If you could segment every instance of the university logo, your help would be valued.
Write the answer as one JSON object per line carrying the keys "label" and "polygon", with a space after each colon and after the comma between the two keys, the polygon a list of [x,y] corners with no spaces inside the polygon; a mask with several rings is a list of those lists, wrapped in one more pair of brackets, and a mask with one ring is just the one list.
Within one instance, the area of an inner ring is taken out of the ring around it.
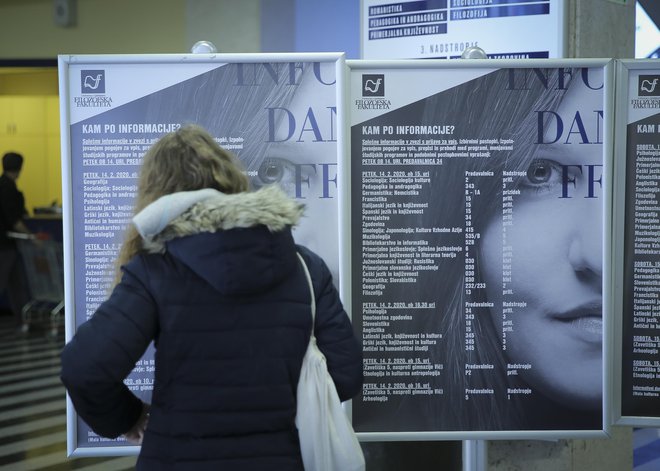
{"label": "university logo", "polygon": [[385,89],[384,74],[362,74],[362,97],[385,97]]}
{"label": "university logo", "polygon": [[660,96],[660,75],[640,75],[638,79],[638,96]]}
{"label": "university logo", "polygon": [[105,70],[81,70],[81,96],[73,96],[76,107],[101,107],[108,108],[112,106],[112,98],[105,95]]}
{"label": "university logo", "polygon": [[81,94],[105,94],[105,70],[81,70]]}

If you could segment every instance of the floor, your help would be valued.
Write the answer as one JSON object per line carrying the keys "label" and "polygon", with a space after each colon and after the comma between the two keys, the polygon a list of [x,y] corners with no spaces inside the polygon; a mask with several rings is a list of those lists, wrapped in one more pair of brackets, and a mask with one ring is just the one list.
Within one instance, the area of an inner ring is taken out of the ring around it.
{"label": "floor", "polygon": [[49,329],[35,326],[26,335],[18,334],[9,315],[0,315],[0,470],[45,470],[49,471],[72,470],[129,470],[134,468],[136,457],[103,458],[85,458],[69,459],[66,455],[66,418],[65,391],[59,380],[59,353],[65,340],[61,332],[54,338],[48,337]]}

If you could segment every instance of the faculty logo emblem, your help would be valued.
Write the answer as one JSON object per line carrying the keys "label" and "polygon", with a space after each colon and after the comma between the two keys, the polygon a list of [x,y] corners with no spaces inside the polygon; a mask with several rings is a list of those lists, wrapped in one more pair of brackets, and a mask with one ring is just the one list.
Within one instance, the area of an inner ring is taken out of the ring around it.
{"label": "faculty logo emblem", "polygon": [[383,97],[385,94],[385,89],[384,74],[363,74],[362,77],[362,97]]}
{"label": "faculty logo emblem", "polygon": [[660,96],[660,75],[640,75],[638,85],[638,92],[639,96]]}
{"label": "faculty logo emblem", "polygon": [[81,70],[81,93],[86,94],[105,94],[105,70]]}

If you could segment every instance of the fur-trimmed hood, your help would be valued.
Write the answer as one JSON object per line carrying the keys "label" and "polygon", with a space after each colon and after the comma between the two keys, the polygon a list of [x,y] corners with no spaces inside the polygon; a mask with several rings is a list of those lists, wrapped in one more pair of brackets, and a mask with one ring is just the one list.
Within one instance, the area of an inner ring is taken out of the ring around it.
{"label": "fur-trimmed hood", "polygon": [[295,247],[291,233],[291,227],[296,225],[303,213],[304,206],[290,198],[276,186],[268,186],[257,191],[234,194],[225,194],[211,189],[167,195],[154,202],[134,217],[133,222],[143,239],[146,251],[150,253],[166,253],[180,261],[223,293],[232,294],[246,294],[277,282],[290,270],[295,262]]}
{"label": "fur-trimmed hood", "polygon": [[278,186],[267,186],[257,191],[234,194],[227,194],[211,189],[176,193],[164,196],[149,205],[134,217],[133,222],[144,241],[145,248],[149,253],[164,252],[165,243],[173,239],[203,232],[213,232],[238,228],[245,228],[263,225],[273,232],[297,225],[305,207],[291,199]]}

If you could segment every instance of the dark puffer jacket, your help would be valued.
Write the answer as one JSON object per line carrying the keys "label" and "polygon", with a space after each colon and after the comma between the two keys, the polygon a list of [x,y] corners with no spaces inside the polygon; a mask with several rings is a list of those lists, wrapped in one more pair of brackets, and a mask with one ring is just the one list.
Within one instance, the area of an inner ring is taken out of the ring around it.
{"label": "dark puffer jacket", "polygon": [[169,224],[149,246],[154,253],[138,255],[125,266],[122,281],[89,321],[82,325],[62,353],[62,379],[79,415],[98,434],[112,438],[129,431],[140,415],[141,403],[122,382],[153,339],[156,347],[155,381],[149,422],[138,461],[138,469],[303,470],[296,426],[296,387],[311,328],[310,293],[296,250],[303,255],[311,274],[316,295],[317,311],[315,333],[342,401],[358,394],[362,384],[362,355],[325,263],[314,253],[294,243],[289,226],[296,224],[301,209],[278,190],[267,189],[254,193],[228,195],[198,203]]}

